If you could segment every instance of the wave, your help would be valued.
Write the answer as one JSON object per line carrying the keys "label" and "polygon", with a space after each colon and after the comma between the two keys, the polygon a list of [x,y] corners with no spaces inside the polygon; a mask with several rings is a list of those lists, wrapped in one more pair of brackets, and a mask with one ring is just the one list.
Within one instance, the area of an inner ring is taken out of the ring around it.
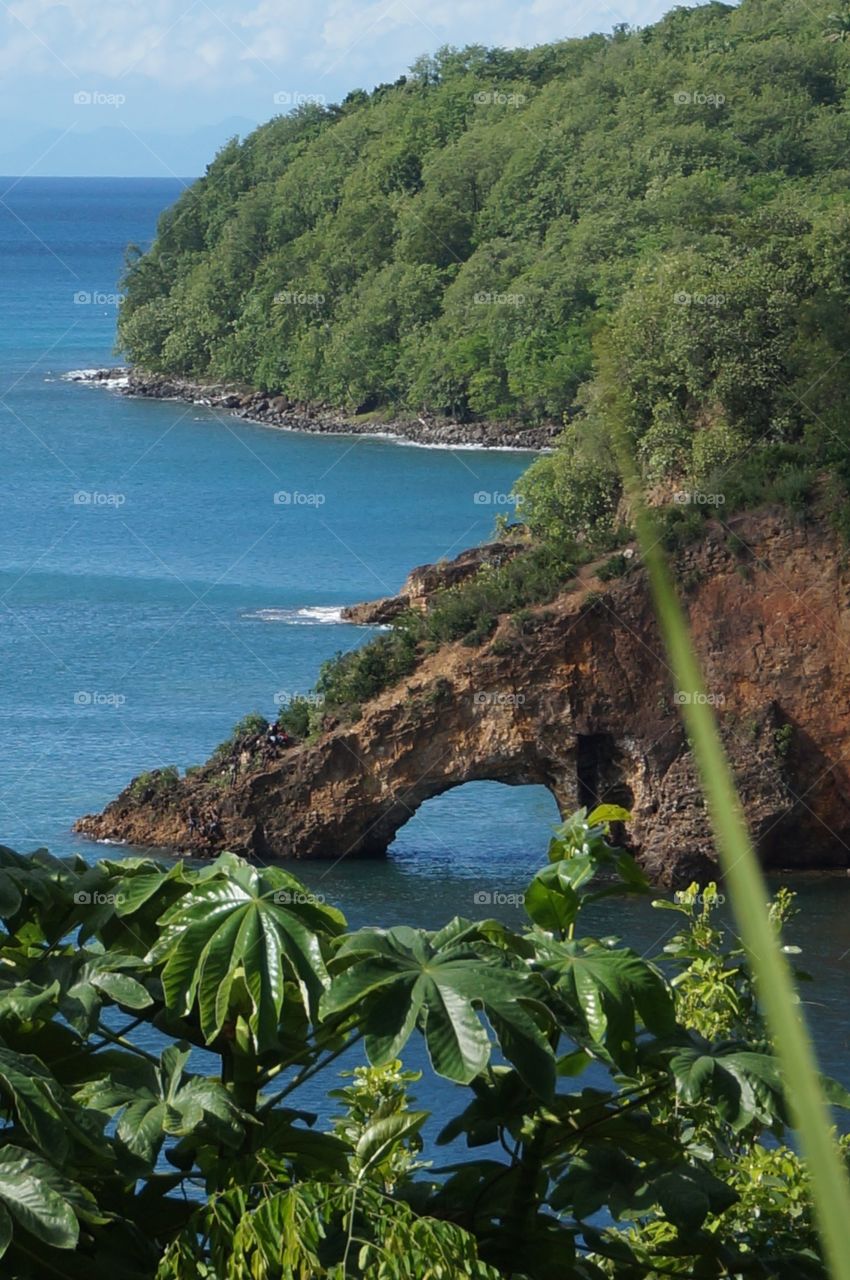
{"label": "wave", "polygon": [[306,607],[292,609],[274,608],[259,609],[242,615],[245,619],[259,620],[265,622],[279,622],[291,625],[331,625],[343,623],[342,607],[330,606]]}
{"label": "wave", "polygon": [[[61,375],[61,380],[108,388],[117,388],[126,387],[129,382],[129,374],[116,371],[115,376],[104,376],[104,369],[93,369],[85,369],[69,370]],[[54,379],[44,379],[49,382]]]}

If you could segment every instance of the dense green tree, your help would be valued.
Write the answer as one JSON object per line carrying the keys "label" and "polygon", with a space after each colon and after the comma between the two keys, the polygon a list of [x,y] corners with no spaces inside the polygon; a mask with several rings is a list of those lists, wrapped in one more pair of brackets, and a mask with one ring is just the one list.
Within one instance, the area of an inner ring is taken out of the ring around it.
{"label": "dense green tree", "polygon": [[[576,416],[587,396],[581,387],[600,373],[592,342],[611,325],[635,383],[642,434],[657,420],[666,439],[673,403],[691,424],[719,411],[728,432],[771,440],[814,428],[825,407],[845,399],[846,363],[828,364],[842,345],[845,279],[841,247],[850,170],[849,77],[841,16],[827,0],[745,0],[676,9],[654,26],[520,50],[443,48],[393,85],[352,93],[340,107],[305,106],[228,145],[162,220],[153,249],[128,263],[120,342],[134,362],[152,369],[226,378],[352,409],[366,406],[536,421]],[[725,296],[723,307],[676,305],[681,293]],[[315,299],[306,305],[274,303],[285,295]],[[662,455],[647,447],[653,468]]]}

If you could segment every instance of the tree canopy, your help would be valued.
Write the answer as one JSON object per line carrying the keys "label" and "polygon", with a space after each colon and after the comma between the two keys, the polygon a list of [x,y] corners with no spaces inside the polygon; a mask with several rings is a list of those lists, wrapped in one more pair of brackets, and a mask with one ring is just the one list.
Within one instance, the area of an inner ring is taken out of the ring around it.
{"label": "tree canopy", "polygon": [[119,339],[133,361],[146,369],[230,380],[356,411],[384,407],[535,421],[575,414],[595,370],[594,337],[611,324],[627,349],[651,440],[646,449],[653,467],[663,466],[671,451],[667,416],[695,401],[732,419],[744,412],[760,427],[779,419],[787,436],[828,399],[822,385],[809,412],[800,402],[800,380],[811,382],[845,346],[850,128],[846,111],[850,66],[833,0],[744,0],[738,8],[715,2],[693,9],[677,8],[654,26],[523,49],[445,48],[392,85],[351,93],[339,106],[305,105],[223,148],[202,176],[162,218],[154,247],[128,264]]}

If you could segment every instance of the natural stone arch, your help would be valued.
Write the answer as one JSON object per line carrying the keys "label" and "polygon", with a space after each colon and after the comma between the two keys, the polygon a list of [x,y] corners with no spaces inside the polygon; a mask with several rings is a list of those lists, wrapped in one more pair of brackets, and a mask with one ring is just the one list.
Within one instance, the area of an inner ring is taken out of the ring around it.
{"label": "natural stone arch", "polygon": [[534,851],[544,860],[549,841],[562,816],[556,798],[550,788],[538,783],[503,783],[484,779],[460,784],[424,801],[413,815],[399,829],[388,851],[390,858],[417,856],[423,848],[454,856],[464,865],[471,847],[475,847],[477,857],[484,858],[499,850]]}

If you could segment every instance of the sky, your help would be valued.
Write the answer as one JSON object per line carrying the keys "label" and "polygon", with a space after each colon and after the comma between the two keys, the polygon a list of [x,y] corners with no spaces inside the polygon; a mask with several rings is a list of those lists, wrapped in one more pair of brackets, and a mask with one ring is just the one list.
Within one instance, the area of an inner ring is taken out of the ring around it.
{"label": "sky", "polygon": [[0,173],[190,176],[200,173],[218,145],[304,99],[337,102],[350,90],[397,79],[418,56],[446,44],[529,45],[613,28],[619,22],[646,26],[673,5],[671,0],[471,0],[9,0],[0,5]]}

